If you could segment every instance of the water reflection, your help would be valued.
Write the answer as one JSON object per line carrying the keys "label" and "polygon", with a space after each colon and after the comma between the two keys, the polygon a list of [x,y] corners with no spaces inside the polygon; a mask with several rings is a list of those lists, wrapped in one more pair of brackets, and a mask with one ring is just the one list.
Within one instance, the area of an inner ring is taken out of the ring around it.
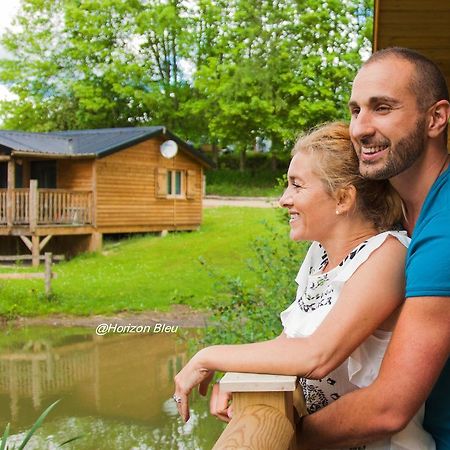
{"label": "water reflection", "polygon": [[41,330],[13,331],[8,337],[2,336],[0,343],[0,432],[7,422],[11,422],[13,431],[27,430],[45,407],[58,398],[62,399],[56,408],[46,420],[42,429],[30,448],[56,448],[56,444],[81,433],[84,438],[64,448],[90,449],[210,449],[224,427],[207,414],[207,400],[194,397],[191,420],[185,426],[178,420],[176,408],[171,396],[173,389],[172,378],[186,360],[185,346],[173,335],[164,334],[95,336],[95,334],[71,330]]}

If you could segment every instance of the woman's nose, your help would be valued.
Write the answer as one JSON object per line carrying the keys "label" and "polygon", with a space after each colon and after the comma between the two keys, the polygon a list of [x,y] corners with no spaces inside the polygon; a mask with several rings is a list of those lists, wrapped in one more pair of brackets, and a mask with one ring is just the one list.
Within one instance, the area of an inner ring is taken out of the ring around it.
{"label": "woman's nose", "polygon": [[287,188],[286,188],[279,200],[279,205],[286,208],[289,207],[292,203],[292,197],[289,191],[289,187]]}

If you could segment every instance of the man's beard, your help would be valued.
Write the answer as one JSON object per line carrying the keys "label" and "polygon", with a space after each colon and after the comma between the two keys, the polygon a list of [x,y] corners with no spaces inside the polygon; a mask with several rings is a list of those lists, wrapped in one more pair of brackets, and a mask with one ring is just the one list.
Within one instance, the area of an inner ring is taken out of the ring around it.
{"label": "man's beard", "polygon": [[[375,171],[368,170],[370,165],[373,164],[369,161],[360,162],[360,171],[362,176],[369,179],[378,180],[382,180],[391,178],[399,174],[412,166],[415,161],[421,156],[425,149],[426,143],[425,122],[425,118],[420,118],[417,122],[414,130],[408,135],[399,140],[395,147],[390,149],[384,166]],[[362,141],[363,145],[369,146],[367,142]]]}

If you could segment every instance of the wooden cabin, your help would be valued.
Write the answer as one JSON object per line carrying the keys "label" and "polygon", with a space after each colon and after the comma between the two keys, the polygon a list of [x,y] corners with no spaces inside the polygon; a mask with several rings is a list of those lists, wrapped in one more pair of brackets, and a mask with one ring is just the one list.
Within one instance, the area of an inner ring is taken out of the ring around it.
{"label": "wooden cabin", "polygon": [[38,133],[0,130],[0,254],[23,253],[28,247],[36,265],[43,250],[69,254],[101,248],[103,234],[159,232],[170,230],[196,230],[202,222],[202,201],[204,186],[203,170],[213,164],[204,154],[168,131],[164,126],[127,128]]}
{"label": "wooden cabin", "polygon": [[425,1],[421,0],[375,0],[374,19],[374,30],[373,47],[374,51],[384,48],[397,46],[411,48],[421,53],[429,58],[439,66],[446,78],[448,86],[450,83],[450,2],[446,1],[434,0]]}

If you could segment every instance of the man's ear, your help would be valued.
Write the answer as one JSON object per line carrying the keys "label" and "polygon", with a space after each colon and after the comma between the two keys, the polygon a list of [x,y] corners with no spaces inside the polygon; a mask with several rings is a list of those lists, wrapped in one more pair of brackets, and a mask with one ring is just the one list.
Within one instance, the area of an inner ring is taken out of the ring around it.
{"label": "man's ear", "polygon": [[356,203],[356,189],[354,185],[350,185],[338,189],[335,195],[336,201],[336,211],[339,211],[339,213],[347,213],[351,211],[354,207]]}
{"label": "man's ear", "polygon": [[430,119],[428,129],[428,133],[429,137],[433,138],[437,137],[444,132],[444,130],[448,123],[450,116],[450,103],[446,100],[440,100],[433,105],[430,112]]}

